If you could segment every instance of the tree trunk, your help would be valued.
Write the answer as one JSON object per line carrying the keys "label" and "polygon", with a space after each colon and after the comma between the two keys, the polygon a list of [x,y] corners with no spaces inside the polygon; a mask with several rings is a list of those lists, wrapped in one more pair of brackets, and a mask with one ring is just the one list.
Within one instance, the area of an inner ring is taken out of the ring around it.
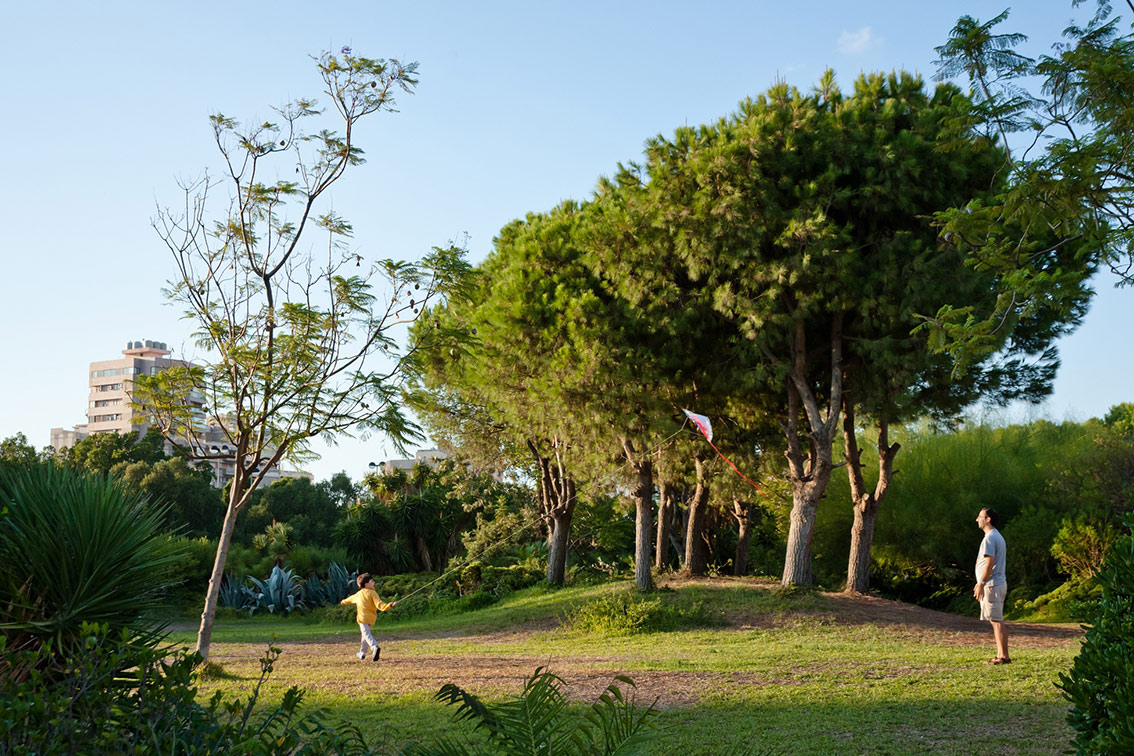
{"label": "tree trunk", "polygon": [[653,480],[652,463],[646,460],[638,468],[638,488],[636,494],[635,547],[635,584],[638,590],[644,592],[652,591],[654,587],[651,572],[651,550],[653,538]]}
{"label": "tree trunk", "polygon": [[862,470],[861,455],[856,439],[854,421],[854,409],[852,401],[848,397],[844,399],[843,424],[845,452],[854,514],[854,521],[852,527],[846,587],[846,592],[865,593],[869,590],[872,543],[875,523],[879,506],[886,496],[892,479],[893,460],[901,444],[888,445],[888,425],[886,421],[879,421],[878,451],[879,459],[879,478],[873,492],[867,490]]}
{"label": "tree trunk", "polygon": [[703,461],[695,457],[696,479],[696,489],[690,502],[685,542],[684,573],[694,576],[702,576],[706,573],[707,557],[703,533],[709,496],[709,485],[706,479]]}
{"label": "tree trunk", "polygon": [[547,575],[547,580],[549,584],[557,586],[563,585],[565,581],[565,569],[571,519],[571,513],[558,510],[551,515]]}
{"label": "tree trunk", "polygon": [[207,660],[210,652],[211,638],[219,594],[224,577],[224,571],[237,517],[242,503],[239,489],[244,486],[238,469],[229,491],[229,501],[218,542],[217,550],[208,586],[195,650],[202,658]]}
{"label": "tree trunk", "polygon": [[415,537],[418,554],[420,560],[424,571],[429,572],[433,571],[433,567],[432,560],[427,543],[423,535],[419,533]]}
{"label": "tree trunk", "polygon": [[751,523],[750,516],[751,504],[734,499],[733,506],[733,514],[738,523],[738,538],[734,560],[734,567],[733,572],[734,576],[744,576],[749,569],[747,564],[751,533],[750,527]]}
{"label": "tree trunk", "polygon": [[[804,325],[798,324],[791,347],[792,364],[787,376],[788,414],[784,430],[788,447],[787,456],[792,487],[793,503],[782,580],[783,586],[812,584],[811,548],[817,505],[828,485],[833,465],[833,442],[842,404],[841,314],[836,313],[832,320],[830,367],[830,395],[825,417],[810,384]],[[805,458],[799,431],[800,414],[806,416],[808,450]]]}
{"label": "tree trunk", "polygon": [[548,552],[547,581],[552,585],[562,585],[564,581],[570,529],[576,498],[575,482],[567,475],[557,449],[555,461],[540,454],[533,441],[529,440],[528,445],[534,456],[540,469],[539,499],[541,512],[548,530],[547,536]]}
{"label": "tree trunk", "polygon": [[668,562],[667,556],[669,552],[670,534],[674,511],[673,490],[671,486],[663,480],[658,483],[659,498],[654,565],[657,570],[663,570]]}

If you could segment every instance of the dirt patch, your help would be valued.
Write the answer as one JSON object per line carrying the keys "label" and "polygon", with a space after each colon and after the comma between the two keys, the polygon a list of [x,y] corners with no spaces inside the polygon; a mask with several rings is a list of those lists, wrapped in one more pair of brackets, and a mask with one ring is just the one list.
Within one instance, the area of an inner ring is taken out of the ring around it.
{"label": "dirt patch", "polygon": [[[445,683],[454,683],[479,695],[496,697],[516,695],[535,668],[543,667],[562,677],[572,700],[594,701],[618,675],[638,665],[634,656],[582,654],[540,655],[507,652],[507,646],[555,629],[555,620],[544,620],[503,632],[467,632],[382,634],[383,658],[377,663],[357,661],[355,639],[330,642],[323,640],[281,643],[284,652],[277,663],[272,683],[351,695],[434,693]],[[720,633],[794,625],[877,626],[878,633],[931,645],[970,646],[990,650],[992,641],[988,623],[870,596],[817,593],[817,608],[807,611],[734,616]],[[835,659],[820,665],[778,667],[774,674],[743,671],[648,670],[636,669],[629,673],[637,687],[619,686],[644,705],[656,701],[661,708],[691,706],[706,698],[760,686],[809,684],[817,676],[841,678],[846,685],[870,685],[872,680],[922,677],[933,671],[929,667],[890,663],[856,664]],[[1013,649],[1049,649],[1075,646],[1084,634],[1078,627],[1019,623],[1008,624]],[[214,644],[213,657],[236,674],[249,677],[258,673],[262,644]],[[479,652],[462,655],[416,655],[401,645],[440,639],[479,645]],[[696,581],[710,587],[735,587],[739,582],[756,590],[772,590],[775,586],[757,582],[733,581]]]}

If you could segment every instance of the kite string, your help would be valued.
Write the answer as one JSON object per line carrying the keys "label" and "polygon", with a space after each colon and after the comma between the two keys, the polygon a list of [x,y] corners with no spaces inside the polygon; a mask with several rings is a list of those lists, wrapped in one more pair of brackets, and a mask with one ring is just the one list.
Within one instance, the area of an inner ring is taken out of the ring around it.
{"label": "kite string", "polygon": [[437,582],[462,569],[472,562],[488,553],[494,548],[507,542],[520,533],[536,524],[540,523],[540,519],[536,519],[521,526],[501,540],[487,546],[478,554],[475,557],[470,555],[461,563],[402,597],[396,600],[401,601],[410,598]]}
{"label": "kite string", "polygon": [[711,440],[709,440],[706,435],[706,440],[719,456],[727,462],[737,474],[756,489],[763,497],[768,498],[768,494],[763,491],[761,487],[742,473],[733,462],[720,451]]}

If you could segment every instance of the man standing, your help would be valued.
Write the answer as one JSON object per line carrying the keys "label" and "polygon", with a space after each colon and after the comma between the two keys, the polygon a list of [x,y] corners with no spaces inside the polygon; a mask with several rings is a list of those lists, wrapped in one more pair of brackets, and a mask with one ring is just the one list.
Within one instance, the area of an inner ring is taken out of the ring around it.
{"label": "man standing", "polygon": [[986,508],[981,510],[976,519],[976,524],[986,533],[979,548],[975,569],[976,581],[973,593],[975,599],[979,601],[981,610],[980,619],[991,622],[998,655],[985,663],[998,665],[1010,663],[1007,634],[1003,618],[1003,608],[1007,590],[1005,570],[1006,556],[1006,544],[998,529],[999,515],[993,508]]}

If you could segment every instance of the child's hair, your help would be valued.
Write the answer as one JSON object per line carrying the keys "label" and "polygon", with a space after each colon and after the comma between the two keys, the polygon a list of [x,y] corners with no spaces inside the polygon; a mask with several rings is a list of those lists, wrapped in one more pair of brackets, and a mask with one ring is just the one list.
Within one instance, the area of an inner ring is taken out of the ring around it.
{"label": "child's hair", "polygon": [[367,572],[362,572],[364,573],[359,574],[356,580],[357,584],[359,588],[363,588],[372,578],[371,574]]}

